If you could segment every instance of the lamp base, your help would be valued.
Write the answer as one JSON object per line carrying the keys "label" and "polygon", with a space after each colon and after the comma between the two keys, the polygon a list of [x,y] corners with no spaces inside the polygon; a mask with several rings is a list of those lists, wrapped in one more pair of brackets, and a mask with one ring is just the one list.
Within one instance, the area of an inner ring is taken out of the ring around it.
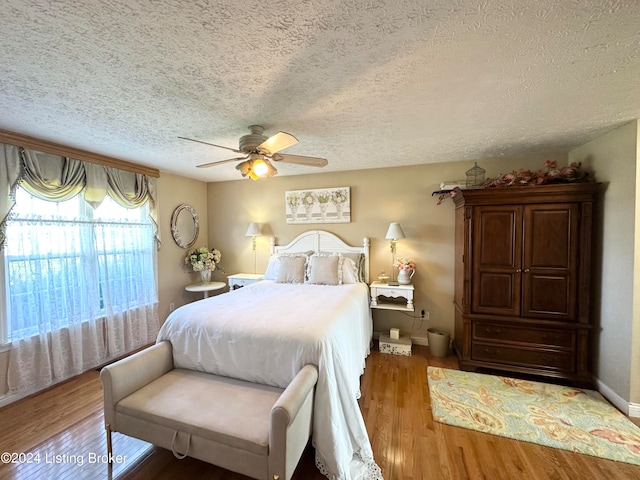
{"label": "lamp base", "polygon": [[388,285],[391,286],[399,286],[399,284],[396,280],[396,282],[388,282]]}

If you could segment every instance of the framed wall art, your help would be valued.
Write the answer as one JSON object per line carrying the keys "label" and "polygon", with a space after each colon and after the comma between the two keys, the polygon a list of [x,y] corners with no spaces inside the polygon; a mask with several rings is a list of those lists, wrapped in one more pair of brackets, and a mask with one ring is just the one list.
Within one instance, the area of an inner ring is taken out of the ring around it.
{"label": "framed wall art", "polygon": [[289,191],[285,191],[286,221],[289,224],[334,223],[350,223],[350,187],[338,187],[334,188],[313,189]]}

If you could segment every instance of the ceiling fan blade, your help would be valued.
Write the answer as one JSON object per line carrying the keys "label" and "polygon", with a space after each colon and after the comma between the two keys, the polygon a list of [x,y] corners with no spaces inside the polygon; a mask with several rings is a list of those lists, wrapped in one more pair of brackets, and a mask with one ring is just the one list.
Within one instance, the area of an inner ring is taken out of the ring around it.
{"label": "ceiling fan blade", "polygon": [[244,157],[234,158],[218,161],[202,164],[195,166],[198,168],[205,168],[222,164],[244,160],[249,157],[247,156]]}
{"label": "ceiling fan blade", "polygon": [[240,150],[233,148],[214,144],[202,141],[184,137],[179,136],[178,138],[190,141],[207,145],[211,146],[225,149],[230,150],[236,153],[245,153]]}
{"label": "ceiling fan blade", "polygon": [[316,157],[302,156],[298,155],[282,154],[276,154],[271,157],[274,161],[308,166],[319,167],[325,167],[328,163],[327,159]]}
{"label": "ceiling fan blade", "polygon": [[257,150],[261,153],[267,155],[271,155],[282,150],[298,143],[298,140],[294,136],[284,132],[278,132],[266,140],[257,147]]}

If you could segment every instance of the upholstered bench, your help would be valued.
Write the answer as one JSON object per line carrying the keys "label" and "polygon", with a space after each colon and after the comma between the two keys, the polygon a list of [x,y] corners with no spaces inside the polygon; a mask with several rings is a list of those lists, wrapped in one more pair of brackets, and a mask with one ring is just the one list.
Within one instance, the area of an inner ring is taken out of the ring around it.
{"label": "upholstered bench", "polygon": [[290,479],[311,434],[314,392],[318,374],[315,366],[307,365],[296,376],[285,390],[278,388],[191,370],[174,369],[171,343],[162,342],[143,351],[103,368],[101,374],[104,390],[104,415],[108,449],[110,459],[112,455],[111,431],[116,431],[172,450],[177,458],[193,457],[254,478],[267,480]]}

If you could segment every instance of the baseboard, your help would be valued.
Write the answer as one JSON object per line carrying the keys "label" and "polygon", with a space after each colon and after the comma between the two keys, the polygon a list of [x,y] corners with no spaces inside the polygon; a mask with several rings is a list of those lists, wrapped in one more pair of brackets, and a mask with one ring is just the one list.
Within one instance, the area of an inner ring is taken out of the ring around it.
{"label": "baseboard", "polygon": [[640,405],[635,405],[636,410],[636,414],[634,415],[631,414],[631,404],[615,392],[609,387],[599,379],[595,378],[594,381],[598,391],[609,401],[617,408],[623,413],[628,416],[640,416]]}
{"label": "baseboard", "polygon": [[631,417],[636,418],[640,418],[640,404],[634,403],[630,403],[629,406],[629,411],[628,416]]}
{"label": "baseboard", "polygon": [[18,394],[10,394],[12,395],[7,394],[0,398],[0,409],[10,404],[27,397],[34,394],[38,392],[37,388],[32,390]]}

